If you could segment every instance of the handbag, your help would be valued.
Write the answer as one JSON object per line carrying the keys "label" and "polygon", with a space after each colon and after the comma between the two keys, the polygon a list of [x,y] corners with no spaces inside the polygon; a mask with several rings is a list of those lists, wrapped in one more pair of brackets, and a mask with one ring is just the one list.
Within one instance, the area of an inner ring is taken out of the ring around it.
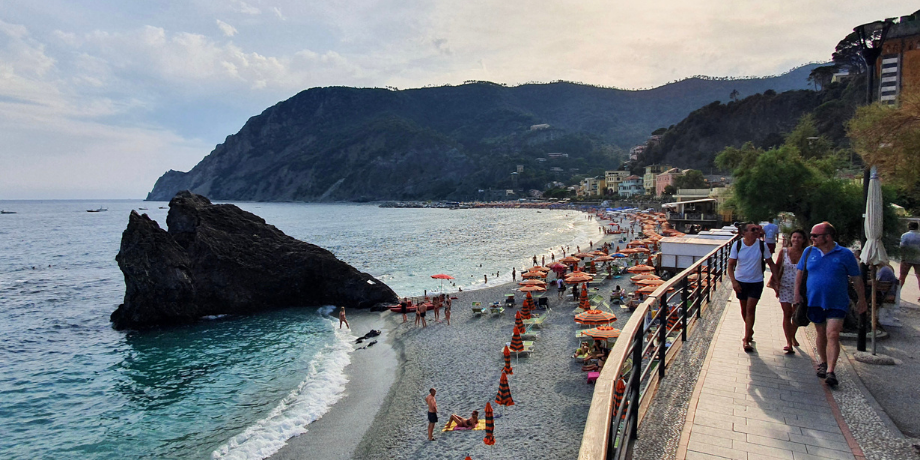
{"label": "handbag", "polygon": [[807,314],[808,309],[807,302],[807,276],[808,278],[807,261],[808,252],[812,249],[810,246],[802,256],[805,257],[805,267],[800,285],[800,291],[803,302],[795,304],[793,321],[797,327],[807,327],[810,323]]}

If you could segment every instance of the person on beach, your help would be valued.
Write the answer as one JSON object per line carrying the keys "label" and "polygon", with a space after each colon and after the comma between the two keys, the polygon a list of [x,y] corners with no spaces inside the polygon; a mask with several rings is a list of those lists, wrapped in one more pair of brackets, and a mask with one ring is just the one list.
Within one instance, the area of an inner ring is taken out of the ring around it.
{"label": "person on beach", "polygon": [[790,239],[790,246],[781,250],[777,255],[776,265],[780,269],[773,274],[771,282],[778,298],[783,312],[782,326],[787,343],[783,349],[786,354],[795,354],[794,347],[800,345],[795,338],[797,327],[794,321],[794,309],[793,304],[795,293],[796,266],[804,250],[808,246],[805,232],[800,229],[792,232]]}
{"label": "person on beach", "polygon": [[450,420],[456,424],[456,427],[466,427],[471,429],[476,427],[478,423],[478,411],[474,410],[471,415],[471,417],[466,419],[455,414],[451,414]]}
{"label": "person on beach", "polygon": [[420,318],[422,325],[423,329],[427,327],[426,315],[428,302],[427,304],[427,301],[418,305],[417,309],[420,313]]}
{"label": "person on beach", "polygon": [[443,294],[434,297],[433,302],[434,318],[435,322],[440,322],[440,314],[441,302],[443,298]]}
{"label": "person on beach", "polygon": [[753,328],[755,323],[756,307],[763,292],[765,267],[769,266],[772,273],[776,273],[778,269],[764,243],[760,239],[762,232],[761,226],[752,222],[742,225],[741,232],[743,237],[731,246],[727,268],[728,275],[741,307],[741,315],[745,325],[742,343],[744,352],[752,352]]}
{"label": "person on beach", "polygon": [[777,238],[779,232],[779,228],[775,223],[769,222],[763,226],[763,238],[771,254],[775,254]]}
{"label": "person on beach", "polygon": [[421,303],[415,306],[415,326],[419,326],[421,321]]}
{"label": "person on beach", "polygon": [[484,284],[487,284],[488,282],[488,275],[484,275]]}
{"label": "person on beach", "polygon": [[545,255],[541,256],[541,265],[544,266],[545,266]]}
{"label": "person on beach", "polygon": [[403,319],[403,323],[407,322],[408,300],[404,297],[400,303],[400,309]]}
{"label": "person on beach", "polygon": [[427,432],[429,441],[433,441],[433,430],[435,425],[438,421],[437,412],[438,412],[436,399],[435,398],[436,390],[432,387],[425,399],[427,406],[428,427]]}
{"label": "person on beach", "polygon": [[902,257],[900,267],[899,282],[903,288],[911,268],[913,268],[918,281],[918,285],[920,285],[920,258],[920,224],[915,221],[908,223],[908,231],[901,236],[900,246]]}
{"label": "person on beach", "polygon": [[566,288],[564,282],[562,278],[559,278],[556,280],[557,284],[557,298],[562,301]]}
{"label": "person on beach", "polygon": [[533,259],[533,265],[536,266],[537,264],[537,259],[536,255],[533,255],[532,261]]}
{"label": "person on beach", "polygon": [[445,308],[444,312],[445,316],[445,320],[448,326],[450,325],[451,310],[452,302],[451,298],[449,295],[446,298]]}
{"label": "person on beach", "polygon": [[[867,311],[864,285],[858,263],[852,253],[835,242],[836,230],[831,224],[825,221],[812,227],[810,236],[814,246],[808,249],[798,261],[795,288],[795,304],[807,300],[808,318],[814,324],[816,332],[816,346],[820,362],[816,368],[816,375],[820,378],[824,378],[827,385],[836,388],[838,381],[834,371],[840,350],[839,336],[849,307],[848,281],[852,283],[857,295],[857,313],[861,314]],[[806,293],[807,299],[803,299],[800,290],[804,271],[807,267],[808,274],[806,284]]]}
{"label": "person on beach", "polygon": [[350,329],[350,327],[348,323],[346,317],[345,308],[343,305],[340,309],[339,315],[340,325],[340,329],[341,329],[343,322],[346,327]]}
{"label": "person on beach", "polygon": [[512,281],[515,282],[516,280],[516,268],[513,267],[512,270]]}

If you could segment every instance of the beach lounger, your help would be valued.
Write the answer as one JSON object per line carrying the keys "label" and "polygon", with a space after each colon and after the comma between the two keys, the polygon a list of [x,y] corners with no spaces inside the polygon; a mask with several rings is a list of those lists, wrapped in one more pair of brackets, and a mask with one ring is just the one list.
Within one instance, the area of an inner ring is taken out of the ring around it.
{"label": "beach lounger", "polygon": [[542,325],[548,315],[546,314],[539,316],[535,316],[530,319],[523,320],[524,325],[529,327],[534,326],[542,328]]}
{"label": "beach lounger", "polygon": [[[517,359],[519,354],[523,354],[528,355],[534,351],[534,341],[529,341],[523,340],[524,351],[516,352],[511,349],[511,353],[515,353]],[[510,342],[507,342],[505,345],[510,347]],[[504,351],[504,347],[500,350],[502,354]]]}
{"label": "beach lounger", "polygon": [[482,306],[481,302],[474,302],[476,301],[472,302],[472,311],[474,314],[478,314],[480,315],[484,313],[484,309]]}
{"label": "beach lounger", "polygon": [[492,314],[503,314],[504,310],[504,307],[494,305],[489,308],[489,312]]}
{"label": "beach lounger", "polygon": [[538,337],[539,339],[539,331],[529,330],[520,334],[523,341],[524,340],[528,340],[532,341],[537,339]]}

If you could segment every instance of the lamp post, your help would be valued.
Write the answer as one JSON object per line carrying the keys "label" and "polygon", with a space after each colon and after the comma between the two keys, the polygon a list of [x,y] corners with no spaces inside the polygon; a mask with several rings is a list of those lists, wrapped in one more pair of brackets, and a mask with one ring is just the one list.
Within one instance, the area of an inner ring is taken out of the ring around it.
{"label": "lamp post", "polygon": [[[859,40],[860,54],[866,66],[867,71],[866,80],[867,88],[866,105],[871,104],[875,98],[874,84],[877,60],[882,51],[881,47],[887,37],[888,32],[894,20],[890,18],[883,21],[877,21],[860,25],[854,28]],[[866,351],[866,329],[867,318],[864,312],[858,320],[857,351]],[[865,166],[863,182],[863,208],[864,210],[868,199],[870,177],[870,169]],[[861,240],[863,248],[866,243],[864,226],[861,230]],[[862,267],[864,283],[866,280],[867,272],[866,267]]]}

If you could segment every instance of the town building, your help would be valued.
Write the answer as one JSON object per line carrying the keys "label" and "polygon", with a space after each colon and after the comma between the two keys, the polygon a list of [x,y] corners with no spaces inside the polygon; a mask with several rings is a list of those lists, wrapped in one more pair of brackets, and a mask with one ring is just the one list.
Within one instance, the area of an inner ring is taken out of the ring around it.
{"label": "town building", "polygon": [[629,171],[621,170],[615,170],[611,171],[605,171],[605,177],[606,187],[609,195],[618,194],[619,192],[619,183],[623,180],[630,175]]}
{"label": "town building", "polygon": [[673,185],[674,179],[683,175],[686,172],[676,168],[672,168],[656,176],[655,195],[660,197],[664,192],[665,188]]}
{"label": "town building", "polygon": [[644,181],[642,177],[636,175],[632,175],[627,177],[618,184],[618,193],[620,197],[625,198],[644,194]]}
{"label": "town building", "polygon": [[649,195],[655,194],[656,180],[657,175],[671,169],[669,166],[655,164],[653,165],[649,165],[645,167],[645,174],[643,177],[643,182],[644,194]]}
{"label": "town building", "polygon": [[881,53],[876,63],[879,81],[878,91],[878,100],[884,103],[895,104],[900,94],[909,89],[920,91],[920,17],[912,16],[905,16],[900,18],[899,22],[892,24],[881,46]]}

